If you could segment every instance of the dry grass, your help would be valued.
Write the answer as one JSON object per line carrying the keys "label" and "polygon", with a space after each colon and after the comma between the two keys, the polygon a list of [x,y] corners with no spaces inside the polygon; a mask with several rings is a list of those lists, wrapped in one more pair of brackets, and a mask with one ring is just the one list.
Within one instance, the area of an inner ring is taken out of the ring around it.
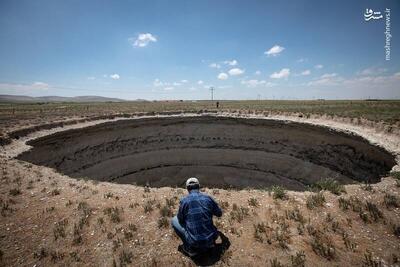
{"label": "dry grass", "polygon": [[103,213],[109,217],[110,221],[114,223],[118,223],[122,220],[120,215],[123,210],[121,209],[123,208],[113,207],[108,207],[103,210]]}
{"label": "dry grass", "polygon": [[400,206],[400,201],[398,197],[394,195],[387,193],[384,196],[384,202],[383,200],[384,205],[388,208],[399,208]]}
{"label": "dry grass", "polygon": [[334,194],[339,195],[342,193],[346,193],[344,186],[334,179],[332,178],[325,178],[327,179],[323,179],[314,184],[314,188],[318,190],[325,190],[329,191]]}
{"label": "dry grass", "polygon": [[319,193],[313,194],[307,197],[306,204],[307,208],[311,210],[316,208],[319,207],[323,207],[325,202],[326,201],[324,196],[322,192],[317,192]]}
{"label": "dry grass", "polygon": [[287,195],[285,189],[281,186],[273,186],[271,189],[271,190],[273,194],[273,198],[275,199],[279,199],[283,200],[287,199]]}
{"label": "dry grass", "polygon": [[241,206],[238,206],[235,202],[232,207],[232,211],[230,213],[230,220],[233,221],[242,222],[245,217],[249,216],[249,209],[245,207]]}
{"label": "dry grass", "polygon": [[257,199],[253,197],[249,199],[248,202],[249,205],[254,207],[258,207],[259,205],[259,203]]}
{"label": "dry grass", "polygon": [[383,214],[381,210],[379,209],[377,205],[371,202],[367,201],[366,202],[366,209],[369,213],[371,218],[376,222],[380,219],[383,218]]}
{"label": "dry grass", "polygon": [[9,194],[12,196],[16,196],[22,194],[21,190],[18,188],[12,188],[14,189],[10,189]]}

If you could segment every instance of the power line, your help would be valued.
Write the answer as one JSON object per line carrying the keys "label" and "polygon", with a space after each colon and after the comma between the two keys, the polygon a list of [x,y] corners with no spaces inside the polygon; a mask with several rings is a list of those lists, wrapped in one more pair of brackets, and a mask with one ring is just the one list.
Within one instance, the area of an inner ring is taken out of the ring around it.
{"label": "power line", "polygon": [[214,87],[210,87],[211,97],[211,101],[215,100],[214,99],[214,94],[215,88]]}

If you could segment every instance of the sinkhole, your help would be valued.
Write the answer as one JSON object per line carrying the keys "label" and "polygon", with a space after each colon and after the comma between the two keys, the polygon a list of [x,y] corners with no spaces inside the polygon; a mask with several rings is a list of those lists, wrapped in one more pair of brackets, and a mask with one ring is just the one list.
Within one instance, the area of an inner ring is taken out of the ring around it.
{"label": "sinkhole", "polygon": [[108,122],[84,128],[63,131],[27,142],[32,148],[18,156],[19,159],[38,165],[50,167],[70,177],[86,177],[94,180],[128,184],[147,185],[153,187],[175,186],[182,187],[187,177],[198,177],[202,186],[217,188],[263,188],[278,184],[292,190],[302,190],[323,178],[333,178],[344,184],[359,182],[378,182],[381,176],[387,174],[396,163],[394,156],[382,148],[373,145],[360,136],[314,125],[267,119],[241,118],[210,116],[197,116],[138,118]]}

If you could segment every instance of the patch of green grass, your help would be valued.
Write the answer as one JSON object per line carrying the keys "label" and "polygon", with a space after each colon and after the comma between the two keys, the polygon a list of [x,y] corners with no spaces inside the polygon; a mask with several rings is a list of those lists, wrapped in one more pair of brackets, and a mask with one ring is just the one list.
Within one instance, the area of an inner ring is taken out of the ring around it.
{"label": "patch of green grass", "polygon": [[286,218],[289,219],[293,220],[302,224],[304,224],[306,221],[303,215],[299,209],[300,208],[295,207],[294,209],[290,210],[286,210]]}
{"label": "patch of green grass", "polygon": [[145,213],[149,213],[153,211],[154,209],[153,205],[155,204],[155,200],[148,200],[143,204],[143,208]]}
{"label": "patch of green grass", "polygon": [[325,178],[327,179],[323,179],[314,184],[314,188],[318,190],[325,190],[329,191],[334,194],[339,195],[342,193],[346,193],[344,186],[341,184],[336,180],[332,178]]}
{"label": "patch of green grass", "polygon": [[259,206],[259,203],[257,199],[253,197],[249,199],[248,202],[250,206],[257,207]]}
{"label": "patch of green grass", "polygon": [[84,226],[89,224],[89,220],[91,213],[92,215],[92,210],[89,206],[87,202],[83,201],[80,201],[82,202],[79,202],[77,208],[80,214],[78,222],[78,226],[80,230],[82,230]]}
{"label": "patch of green grass", "polygon": [[333,260],[335,258],[336,254],[336,250],[333,242],[330,237],[320,231],[317,231],[312,237],[311,242],[311,246],[313,250],[316,254],[321,256],[329,260]]}
{"label": "patch of green grass", "polygon": [[109,216],[111,222],[116,223],[118,223],[122,221],[120,214],[122,211],[122,207],[121,209],[117,207],[107,207],[109,208],[105,208],[103,211],[104,214]]}
{"label": "patch of green grass", "polygon": [[175,208],[176,202],[178,198],[176,196],[169,198],[165,199],[166,205],[167,206],[171,208]]}
{"label": "patch of green grass", "polygon": [[350,205],[350,201],[347,199],[340,197],[338,200],[339,204],[339,208],[343,211],[347,211],[348,210]]}
{"label": "patch of green grass", "polygon": [[74,224],[73,235],[73,239],[72,244],[74,245],[78,245],[82,243],[83,241],[83,239],[81,231],[82,228],[78,225],[80,224]]}
{"label": "patch of green grass", "polygon": [[53,228],[54,239],[57,240],[60,238],[65,238],[66,236],[66,228],[68,224],[68,219],[64,219],[56,223],[54,229]]}
{"label": "patch of green grass", "polygon": [[279,199],[283,200],[287,199],[287,196],[286,191],[283,187],[274,185],[275,186],[272,186],[271,190],[273,194],[273,199]]}
{"label": "patch of green grass", "polygon": [[345,245],[347,249],[354,252],[357,246],[357,244],[352,241],[351,240],[348,233],[344,231],[342,233],[342,238]]}
{"label": "patch of green grass", "polygon": [[120,265],[122,267],[122,266],[126,266],[130,264],[131,262],[132,264],[133,253],[129,251],[124,250],[120,253],[119,257]]}
{"label": "patch of green grass", "polygon": [[264,241],[264,237],[267,238],[268,243],[271,243],[271,241],[269,237],[267,235],[267,230],[271,228],[265,223],[263,222],[259,222],[255,224],[254,225],[254,237],[256,240],[257,241],[262,243]]}
{"label": "patch of green grass", "polygon": [[171,207],[167,205],[165,205],[161,207],[160,210],[160,215],[163,217],[172,217],[173,213],[173,211]]}
{"label": "patch of green grass", "polygon": [[249,214],[249,209],[245,207],[241,206],[239,207],[235,202],[232,207],[232,211],[230,213],[230,219],[233,221],[242,222],[244,218],[248,216]]}
{"label": "patch of green grass", "polygon": [[298,251],[300,252],[296,252],[296,254],[290,256],[291,265],[289,266],[294,267],[304,267],[305,265],[306,259],[306,255],[304,251]]}
{"label": "patch of green grass", "polygon": [[364,183],[361,187],[363,190],[371,192],[374,192],[374,190],[372,186],[369,182],[370,181],[368,181]]}
{"label": "patch of green grass", "polygon": [[357,197],[353,196],[352,196],[349,198],[349,202],[351,207],[354,212],[361,212],[363,208],[362,203]]}
{"label": "patch of green grass", "polygon": [[384,203],[387,208],[396,208],[400,207],[400,202],[398,197],[394,195],[387,193],[384,196]]}
{"label": "patch of green grass", "polygon": [[278,222],[278,226],[275,230],[274,234],[277,241],[280,247],[286,249],[288,248],[288,244],[290,243],[290,232],[289,225],[286,220],[283,219]]}
{"label": "patch of green grass", "polygon": [[369,213],[372,218],[375,222],[382,218],[383,218],[383,214],[379,208],[378,209],[377,205],[371,202],[367,201],[366,204],[366,209]]}
{"label": "patch of green grass", "polygon": [[318,193],[308,196],[306,200],[306,204],[307,208],[311,210],[318,207],[322,207],[326,201],[324,196],[322,192],[318,192]]}
{"label": "patch of green grass", "polygon": [[363,266],[368,267],[379,267],[383,266],[382,261],[380,259],[373,256],[372,252],[371,252],[368,250],[364,253],[364,257]]}
{"label": "patch of green grass", "polygon": [[270,260],[270,266],[273,267],[285,267],[285,265],[280,262],[277,258],[273,258],[275,259]]}

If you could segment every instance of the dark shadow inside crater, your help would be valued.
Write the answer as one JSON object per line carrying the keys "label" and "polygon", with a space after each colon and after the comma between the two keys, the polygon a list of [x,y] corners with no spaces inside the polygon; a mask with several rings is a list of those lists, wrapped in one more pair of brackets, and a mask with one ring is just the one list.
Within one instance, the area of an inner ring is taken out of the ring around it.
{"label": "dark shadow inside crater", "polygon": [[206,116],[189,117],[143,118],[109,122],[85,128],[69,130],[43,137],[29,142],[34,147],[17,158],[36,164],[51,167],[71,177],[87,177],[94,180],[129,184],[148,185],[154,187],[173,186],[182,186],[187,177],[198,176],[203,186],[222,188],[264,188],[273,185],[280,185],[293,190],[303,190],[308,186],[323,178],[333,178],[343,183],[353,183],[357,181],[379,182],[381,176],[387,174],[395,164],[395,157],[382,148],[372,145],[366,140],[358,136],[337,131],[324,127],[298,123],[264,119],[252,119]]}

